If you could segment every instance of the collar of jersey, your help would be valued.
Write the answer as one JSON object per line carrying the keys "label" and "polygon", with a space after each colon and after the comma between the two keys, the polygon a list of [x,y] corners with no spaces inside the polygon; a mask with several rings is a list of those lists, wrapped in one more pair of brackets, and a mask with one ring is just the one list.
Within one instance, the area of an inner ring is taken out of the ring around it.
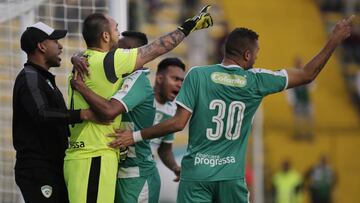
{"label": "collar of jersey", "polygon": [[238,68],[243,69],[243,68],[237,65],[233,64],[234,65],[229,65],[227,66],[223,64],[218,64],[225,68]]}
{"label": "collar of jersey", "polygon": [[172,106],[170,105],[175,104],[175,100],[173,101],[167,101],[163,104],[157,101],[155,97],[154,99],[156,103],[156,105],[161,106],[169,105]]}

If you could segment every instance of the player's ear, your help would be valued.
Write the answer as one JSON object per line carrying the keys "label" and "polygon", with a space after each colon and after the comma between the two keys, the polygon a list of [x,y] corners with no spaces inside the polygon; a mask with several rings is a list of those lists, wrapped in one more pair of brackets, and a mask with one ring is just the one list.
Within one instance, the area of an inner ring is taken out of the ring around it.
{"label": "player's ear", "polygon": [[164,77],[162,74],[157,74],[156,77],[156,83],[161,84],[163,83]]}
{"label": "player's ear", "polygon": [[107,32],[102,32],[101,35],[102,40],[108,43],[110,40],[110,34]]}
{"label": "player's ear", "polygon": [[37,43],[37,48],[41,51],[39,52],[45,53],[46,51],[46,47],[44,43],[44,41],[42,42]]}
{"label": "player's ear", "polygon": [[247,61],[251,60],[251,56],[252,54],[250,50],[248,49],[244,52],[244,56],[243,56],[245,60],[246,61]]}

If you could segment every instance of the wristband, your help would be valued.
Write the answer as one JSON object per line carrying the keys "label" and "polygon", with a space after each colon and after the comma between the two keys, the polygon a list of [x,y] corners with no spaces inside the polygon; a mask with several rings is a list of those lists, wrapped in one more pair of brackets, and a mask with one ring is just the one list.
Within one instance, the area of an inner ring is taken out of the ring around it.
{"label": "wristband", "polygon": [[135,143],[138,142],[143,141],[143,139],[141,135],[141,131],[140,130],[138,131],[133,132],[133,139]]}

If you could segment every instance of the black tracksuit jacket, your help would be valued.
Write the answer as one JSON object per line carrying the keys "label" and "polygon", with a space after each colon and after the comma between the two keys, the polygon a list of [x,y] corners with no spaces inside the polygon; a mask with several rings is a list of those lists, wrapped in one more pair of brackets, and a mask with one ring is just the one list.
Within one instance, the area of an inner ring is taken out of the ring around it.
{"label": "black tracksuit jacket", "polygon": [[62,170],[63,163],[63,159],[65,155],[65,151],[68,146],[69,124],[81,122],[80,115],[80,110],[75,110],[71,111],[67,109],[63,96],[59,89],[57,88],[54,75],[37,65],[33,63],[28,62],[17,76],[13,91],[13,144],[16,151],[16,163],[15,168],[48,167],[58,170]]}

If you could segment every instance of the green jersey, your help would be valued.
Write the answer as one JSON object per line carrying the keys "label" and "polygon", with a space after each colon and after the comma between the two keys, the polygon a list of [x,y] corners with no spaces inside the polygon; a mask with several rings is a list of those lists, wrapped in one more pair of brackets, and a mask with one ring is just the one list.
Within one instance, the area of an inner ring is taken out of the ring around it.
{"label": "green jersey", "polygon": [[[139,70],[124,78],[124,82],[121,88],[112,98],[117,100],[123,104],[126,110],[122,117],[121,129],[124,129],[136,131],[145,128],[152,127],[155,115],[154,98],[154,94],[149,80],[146,75],[149,73],[149,69],[144,70]],[[119,164],[119,178],[130,178],[150,175],[156,168],[156,164],[153,158],[150,145],[149,140],[145,140],[141,142],[137,142],[134,146],[129,146],[127,159]]]}
{"label": "green jersey", "polygon": [[[84,77],[85,84],[93,91],[97,94],[107,99],[109,99],[119,88],[122,81],[122,74],[130,73],[134,70],[137,54],[137,49],[117,49],[106,53],[93,50],[86,50],[84,54],[87,55],[89,66],[89,77]],[[117,117],[111,125],[104,125],[86,121],[79,124],[76,124],[70,128],[71,134],[69,147],[66,151],[66,155],[65,159],[78,159],[99,156],[110,151],[118,152],[106,145],[113,140],[106,135],[114,132],[114,128],[118,128],[121,118]],[[75,91],[73,95],[73,107],[76,109],[86,109],[90,107],[79,92]],[[72,93],[72,89],[69,87],[69,98],[71,98]]]}
{"label": "green jersey", "polygon": [[225,66],[218,64],[216,65],[197,67],[193,67],[188,73],[185,78],[179,93],[176,99],[176,103],[187,110],[192,113],[189,125],[189,138],[188,142],[187,153],[182,160],[181,169],[181,180],[211,181],[228,180],[234,179],[244,178],[245,155],[247,146],[248,137],[254,115],[264,96],[287,89],[287,72],[283,70],[275,72],[263,69],[255,69],[245,70],[238,66]]}
{"label": "green jersey", "polygon": [[[156,114],[155,117],[154,122],[154,126],[155,125],[168,119],[174,116],[176,112],[176,103],[173,101],[169,101],[163,104],[160,103],[155,100]],[[160,145],[162,143],[160,142],[169,143],[173,143],[174,139],[174,133],[170,133],[172,134],[168,134],[160,138],[155,138],[151,140],[152,143],[156,145]]]}

